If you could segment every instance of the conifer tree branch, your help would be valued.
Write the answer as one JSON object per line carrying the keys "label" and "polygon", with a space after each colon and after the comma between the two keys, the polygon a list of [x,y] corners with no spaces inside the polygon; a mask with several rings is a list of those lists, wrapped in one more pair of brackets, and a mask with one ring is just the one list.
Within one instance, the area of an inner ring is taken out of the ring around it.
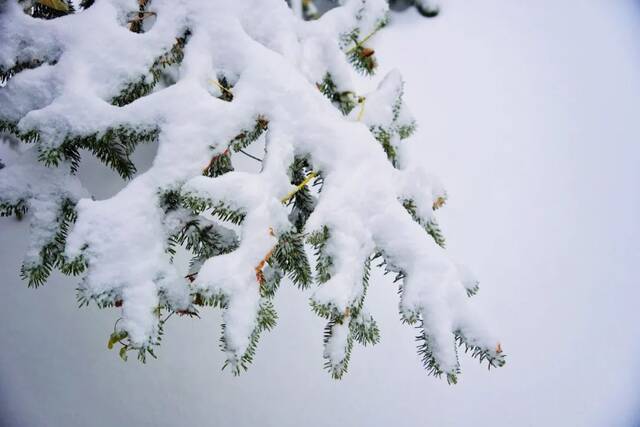
{"label": "conifer tree branch", "polygon": [[[315,24],[300,22],[284,8],[272,8],[271,2],[183,2],[179,8],[167,1],[156,2],[152,13],[147,0],[139,0],[137,18],[127,22],[127,11],[120,0],[81,1],[81,9],[92,6],[91,12],[71,14],[29,0],[29,16],[50,19],[67,16],[46,26],[34,19],[22,19],[24,3],[4,2],[0,25],[8,35],[0,50],[0,74],[5,84],[0,90],[0,128],[28,145],[18,159],[0,170],[0,215],[28,218],[32,244],[21,273],[31,285],[42,285],[54,268],[68,275],[83,275],[76,294],[81,307],[94,301],[99,308],[116,307],[122,313],[108,341],[108,348],[120,343],[119,356],[125,361],[132,350],[142,362],[155,355],[167,321],[174,316],[197,316],[200,306],[220,307],[223,318],[221,345],[231,372],[238,375],[253,361],[261,333],[274,327],[277,315],[271,300],[284,276],[301,289],[316,283],[310,308],[325,319],[324,361],[334,379],[346,374],[354,343],[376,344],[380,335],[376,322],[364,309],[373,252],[383,257],[383,265],[399,284],[402,321],[420,326],[418,351],[428,372],[454,383],[459,370],[456,341],[494,368],[505,363],[502,349],[494,338],[478,326],[467,305],[479,282],[448,257],[434,211],[444,204],[446,193],[437,180],[419,168],[407,169],[398,154],[417,126],[403,99],[404,81],[398,72],[389,72],[373,92],[357,97],[353,80],[355,72],[374,74],[376,66],[375,51],[364,46],[387,21],[386,0],[346,0]],[[90,150],[99,161],[129,180],[117,195],[94,201],[76,176],[83,150]],[[158,147],[152,167],[138,176],[130,154],[143,141],[157,141]],[[231,159],[237,151],[262,163],[259,173],[235,171]],[[186,276],[175,255],[180,247],[191,255]],[[249,154],[246,147],[264,140],[265,159]],[[95,29],[95,38],[76,33],[82,18],[84,27]],[[311,267],[306,251],[307,242],[315,251],[315,270]],[[286,25],[272,26],[264,17],[268,13]],[[314,13],[308,1],[305,17]],[[317,95],[314,83],[328,101]],[[306,52],[292,60],[291,53]],[[18,78],[4,79],[24,70]],[[143,255],[144,262],[130,263]],[[144,20],[156,13],[159,19]]]}

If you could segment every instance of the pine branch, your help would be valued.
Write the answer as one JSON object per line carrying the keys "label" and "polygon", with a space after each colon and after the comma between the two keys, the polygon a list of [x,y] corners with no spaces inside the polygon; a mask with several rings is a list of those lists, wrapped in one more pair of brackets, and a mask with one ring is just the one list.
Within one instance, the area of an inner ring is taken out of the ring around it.
{"label": "pine branch", "polygon": [[30,260],[22,264],[21,271],[21,275],[24,280],[27,280],[29,287],[37,287],[43,285],[47,280],[51,272],[55,268],[60,269],[64,274],[77,276],[86,269],[86,263],[81,257],[73,260],[68,260],[64,254],[64,250],[68,233],[71,225],[76,219],[75,205],[73,201],[66,199],[61,202],[57,218],[57,231],[49,241],[43,245],[39,252],[38,260]]}
{"label": "pine branch", "polygon": [[111,104],[121,107],[129,104],[140,98],[150,94],[160,80],[163,72],[167,68],[176,65],[180,65],[184,57],[184,49],[190,37],[191,33],[187,28],[182,35],[176,38],[176,41],[168,51],[162,54],[155,59],[146,75],[139,76],[136,80],[128,82],[120,92],[120,93],[111,99]]}
{"label": "pine branch", "polygon": [[82,136],[67,136],[61,145],[55,148],[51,147],[38,146],[39,154],[39,160],[49,167],[59,167],[63,162],[69,164],[72,173],[76,173],[81,159],[79,151],[83,149],[89,150],[103,163],[113,169],[124,179],[129,179],[136,173],[136,168],[130,157],[138,144],[150,142],[156,139],[159,133],[159,128],[133,128],[126,125],[122,125],[115,127],[109,128],[102,132],[96,132]]}

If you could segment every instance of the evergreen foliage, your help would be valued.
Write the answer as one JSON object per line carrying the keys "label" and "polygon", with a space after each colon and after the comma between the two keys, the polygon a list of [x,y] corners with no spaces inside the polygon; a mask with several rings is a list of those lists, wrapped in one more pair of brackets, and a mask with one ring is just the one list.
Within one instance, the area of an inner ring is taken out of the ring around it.
{"label": "evergreen foliage", "polygon": [[286,273],[293,283],[302,289],[309,287],[312,282],[312,274],[310,265],[305,252],[304,241],[304,235],[300,233],[290,231],[282,234],[278,237],[278,241],[270,258],[272,267],[279,268],[282,272]]}
{"label": "evergreen foliage", "polygon": [[363,74],[368,75],[374,74],[377,63],[375,57],[375,51],[364,44],[388,23],[386,15],[382,18],[378,19],[370,33],[364,35],[360,34],[359,28],[354,29],[353,31],[343,36],[342,42],[344,46],[349,48],[346,51],[347,58],[355,70]]}
{"label": "evergreen foliage", "polygon": [[[67,259],[64,253],[64,249],[67,235],[71,226],[76,218],[76,213],[73,201],[67,199],[62,201],[58,212],[56,216],[57,229],[52,239],[43,244],[36,259],[25,261],[21,268],[21,277],[26,280],[29,287],[37,287],[45,283],[54,267],[58,269],[64,274],[76,276],[83,272],[86,266],[81,257],[71,260]],[[14,212],[20,207],[14,207]],[[23,214],[27,212],[25,206]]]}
{"label": "evergreen foliage", "polygon": [[129,179],[135,174],[136,168],[130,158],[137,144],[150,142],[155,140],[159,132],[157,128],[147,129],[130,127],[123,124],[114,128],[109,128],[102,132],[97,132],[84,136],[76,135],[68,136],[61,145],[55,148],[38,146],[39,160],[47,166],[52,167],[57,167],[63,164],[68,164],[73,173],[77,172],[80,162],[80,150],[84,149],[89,151],[104,164],[117,172],[122,178]]}
{"label": "evergreen foliage", "polygon": [[[263,3],[246,0],[230,6],[200,2],[172,7],[166,2],[107,0],[81,0],[78,11],[66,0],[24,0],[0,5],[8,15],[0,17],[12,33],[0,47],[0,133],[10,134],[26,145],[19,161],[0,170],[0,216],[30,219],[32,245],[20,272],[29,286],[43,286],[53,269],[82,278],[77,288],[78,305],[121,310],[107,343],[124,361],[132,351],[142,363],[157,354],[167,320],[180,316],[196,317],[205,306],[223,310],[221,346],[226,358],[224,365],[236,375],[247,369],[255,358],[260,334],[275,327],[277,316],[272,300],[284,278],[303,291],[313,287],[310,308],[327,321],[324,331],[324,365],[336,380],[347,372],[354,344],[373,345],[381,341],[377,321],[364,309],[373,261],[398,281],[402,322],[419,327],[418,352],[428,373],[455,383],[460,370],[455,342],[490,368],[504,365],[504,354],[493,338],[465,325],[459,295],[474,295],[478,282],[444,255],[445,238],[433,214],[446,201],[446,194],[431,177],[404,168],[401,143],[413,134],[417,126],[403,100],[404,83],[398,72],[389,73],[373,92],[358,96],[350,79],[352,69],[368,77],[376,73],[376,56],[369,43],[389,21],[385,0],[348,0],[326,16],[309,0],[300,3],[303,19],[323,21],[303,24],[272,0]],[[107,200],[91,200],[76,175],[85,149],[127,182],[123,190]],[[71,20],[93,19],[110,34],[94,36],[95,48],[61,24],[48,26],[33,18]],[[152,168],[139,176],[131,157],[139,143],[158,143],[158,153]],[[107,81],[92,77],[81,97],[75,85],[84,77],[71,60],[95,53],[84,65]],[[237,172],[233,161],[242,154],[260,162],[260,173]],[[289,32],[265,25],[257,12],[274,13]],[[124,54],[115,61],[108,37],[122,37]],[[261,160],[244,150],[263,140],[266,152]],[[186,273],[175,262],[179,250],[192,257]],[[432,322],[429,312],[438,303],[446,317]],[[445,337],[434,332],[442,322],[456,327]],[[295,64],[285,55],[306,49],[310,51]],[[97,12],[107,12],[127,19],[112,23]],[[162,30],[144,32],[156,17]],[[228,25],[215,19],[238,21],[243,25]],[[428,269],[449,274],[445,281]],[[425,0],[414,3],[430,13]],[[33,47],[25,57],[21,45]],[[22,24],[9,27],[9,19]],[[122,73],[130,65],[136,72]]]}
{"label": "evergreen foliage", "polygon": [[356,98],[354,93],[350,91],[338,91],[335,82],[330,74],[326,74],[322,82],[318,84],[319,90],[345,115],[349,114],[353,109],[358,101]]}
{"label": "evergreen foliage", "polygon": [[14,204],[6,202],[0,203],[0,216],[5,217],[15,216],[20,221],[28,211],[28,206],[25,200],[21,199]]}
{"label": "evergreen foliage", "polygon": [[427,219],[421,218],[418,214],[416,210],[416,206],[412,200],[404,200],[403,205],[409,213],[415,222],[416,222],[423,226],[426,232],[434,239],[435,243],[444,248],[446,242],[443,234],[435,218],[435,217]]}
{"label": "evergreen foliage", "polygon": [[0,66],[0,87],[4,85],[16,74],[24,70],[37,68],[43,64],[43,61],[34,59],[29,61],[18,62],[14,65],[7,68]]}
{"label": "evergreen foliage", "polygon": [[[167,52],[157,57],[149,69],[148,74],[140,76],[138,79],[127,83],[120,93],[111,99],[111,104],[122,107],[134,101],[151,93],[161,79],[163,71],[169,67],[179,65],[182,61],[184,54],[184,48],[190,36],[189,30],[187,30],[179,37],[177,37],[175,42]],[[139,24],[136,24],[136,29],[139,29]]]}

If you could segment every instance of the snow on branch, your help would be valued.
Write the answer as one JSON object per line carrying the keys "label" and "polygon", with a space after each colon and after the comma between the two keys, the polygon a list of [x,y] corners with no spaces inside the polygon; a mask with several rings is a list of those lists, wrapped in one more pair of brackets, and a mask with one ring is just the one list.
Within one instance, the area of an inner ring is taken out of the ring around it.
{"label": "snow on branch", "polygon": [[[0,131],[15,135],[29,147],[18,161],[0,170],[0,214],[29,217],[32,241],[22,272],[32,285],[44,284],[52,268],[83,277],[78,289],[79,303],[120,308],[121,314],[108,345],[120,344],[121,357],[134,350],[143,361],[161,340],[164,324],[172,314],[196,316],[200,307],[213,306],[223,309],[222,347],[232,372],[238,373],[252,362],[260,334],[274,326],[277,316],[271,301],[283,277],[304,289],[316,282],[311,299],[312,309],[327,320],[324,355],[327,368],[336,379],[346,373],[353,343],[374,344],[380,339],[377,323],[365,309],[370,267],[379,263],[400,282],[400,311],[405,322],[419,326],[418,349],[427,370],[454,383],[459,370],[457,344],[494,367],[505,362],[499,343],[483,330],[470,310],[468,296],[477,291],[477,281],[443,251],[444,238],[433,213],[447,200],[440,181],[418,169],[403,169],[399,151],[417,126],[403,100],[404,84],[399,72],[393,71],[369,94],[357,95],[352,80],[355,72],[372,75],[376,67],[375,51],[368,44],[387,23],[387,3],[382,0],[349,0],[313,21],[301,21],[282,0],[247,0],[227,2],[172,0],[118,0],[84,1],[78,10],[62,7],[70,2],[4,2],[0,22]],[[85,150],[129,181],[119,193],[102,201],[89,198],[75,174]],[[137,175],[129,156],[141,141],[159,144],[152,168]],[[265,146],[258,173],[234,170],[234,158],[259,141]],[[173,259],[179,246],[192,254],[188,275]],[[315,252],[315,261],[307,259],[307,248]]]}

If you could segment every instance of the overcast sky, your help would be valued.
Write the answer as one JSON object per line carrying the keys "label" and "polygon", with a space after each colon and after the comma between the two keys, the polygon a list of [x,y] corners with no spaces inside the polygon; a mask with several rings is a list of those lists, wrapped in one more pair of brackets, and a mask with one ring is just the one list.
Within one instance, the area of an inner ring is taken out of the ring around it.
{"label": "overcast sky", "polygon": [[[449,0],[436,20],[424,20],[413,12],[395,15],[391,26],[375,41],[382,71],[398,67],[406,79],[406,100],[419,121],[419,131],[403,154],[409,163],[419,163],[441,177],[449,191],[449,202],[440,215],[451,255],[473,269],[482,282],[475,304],[500,337],[509,361],[504,368],[489,372],[470,357],[461,356],[462,375],[456,387],[426,375],[415,352],[412,329],[399,323],[396,288],[385,278],[375,274],[367,307],[381,326],[382,342],[373,348],[355,348],[348,376],[336,383],[322,368],[322,321],[308,310],[307,295],[285,285],[275,299],[280,318],[277,328],[262,338],[254,365],[240,378],[220,371],[224,358],[218,347],[220,316],[214,310],[205,310],[200,321],[184,319],[171,321],[157,361],[124,363],[105,345],[117,312],[75,308],[75,282],[55,275],[44,288],[29,291],[17,276],[25,246],[26,224],[0,219],[0,425],[27,427],[54,426],[316,426],[339,425],[386,426],[640,426],[640,339],[638,269],[640,262],[640,8],[634,1],[588,0],[539,1]],[[98,198],[113,194],[119,184],[110,171],[94,164],[84,165],[81,173]],[[151,151],[145,147],[137,158],[148,163]]]}

